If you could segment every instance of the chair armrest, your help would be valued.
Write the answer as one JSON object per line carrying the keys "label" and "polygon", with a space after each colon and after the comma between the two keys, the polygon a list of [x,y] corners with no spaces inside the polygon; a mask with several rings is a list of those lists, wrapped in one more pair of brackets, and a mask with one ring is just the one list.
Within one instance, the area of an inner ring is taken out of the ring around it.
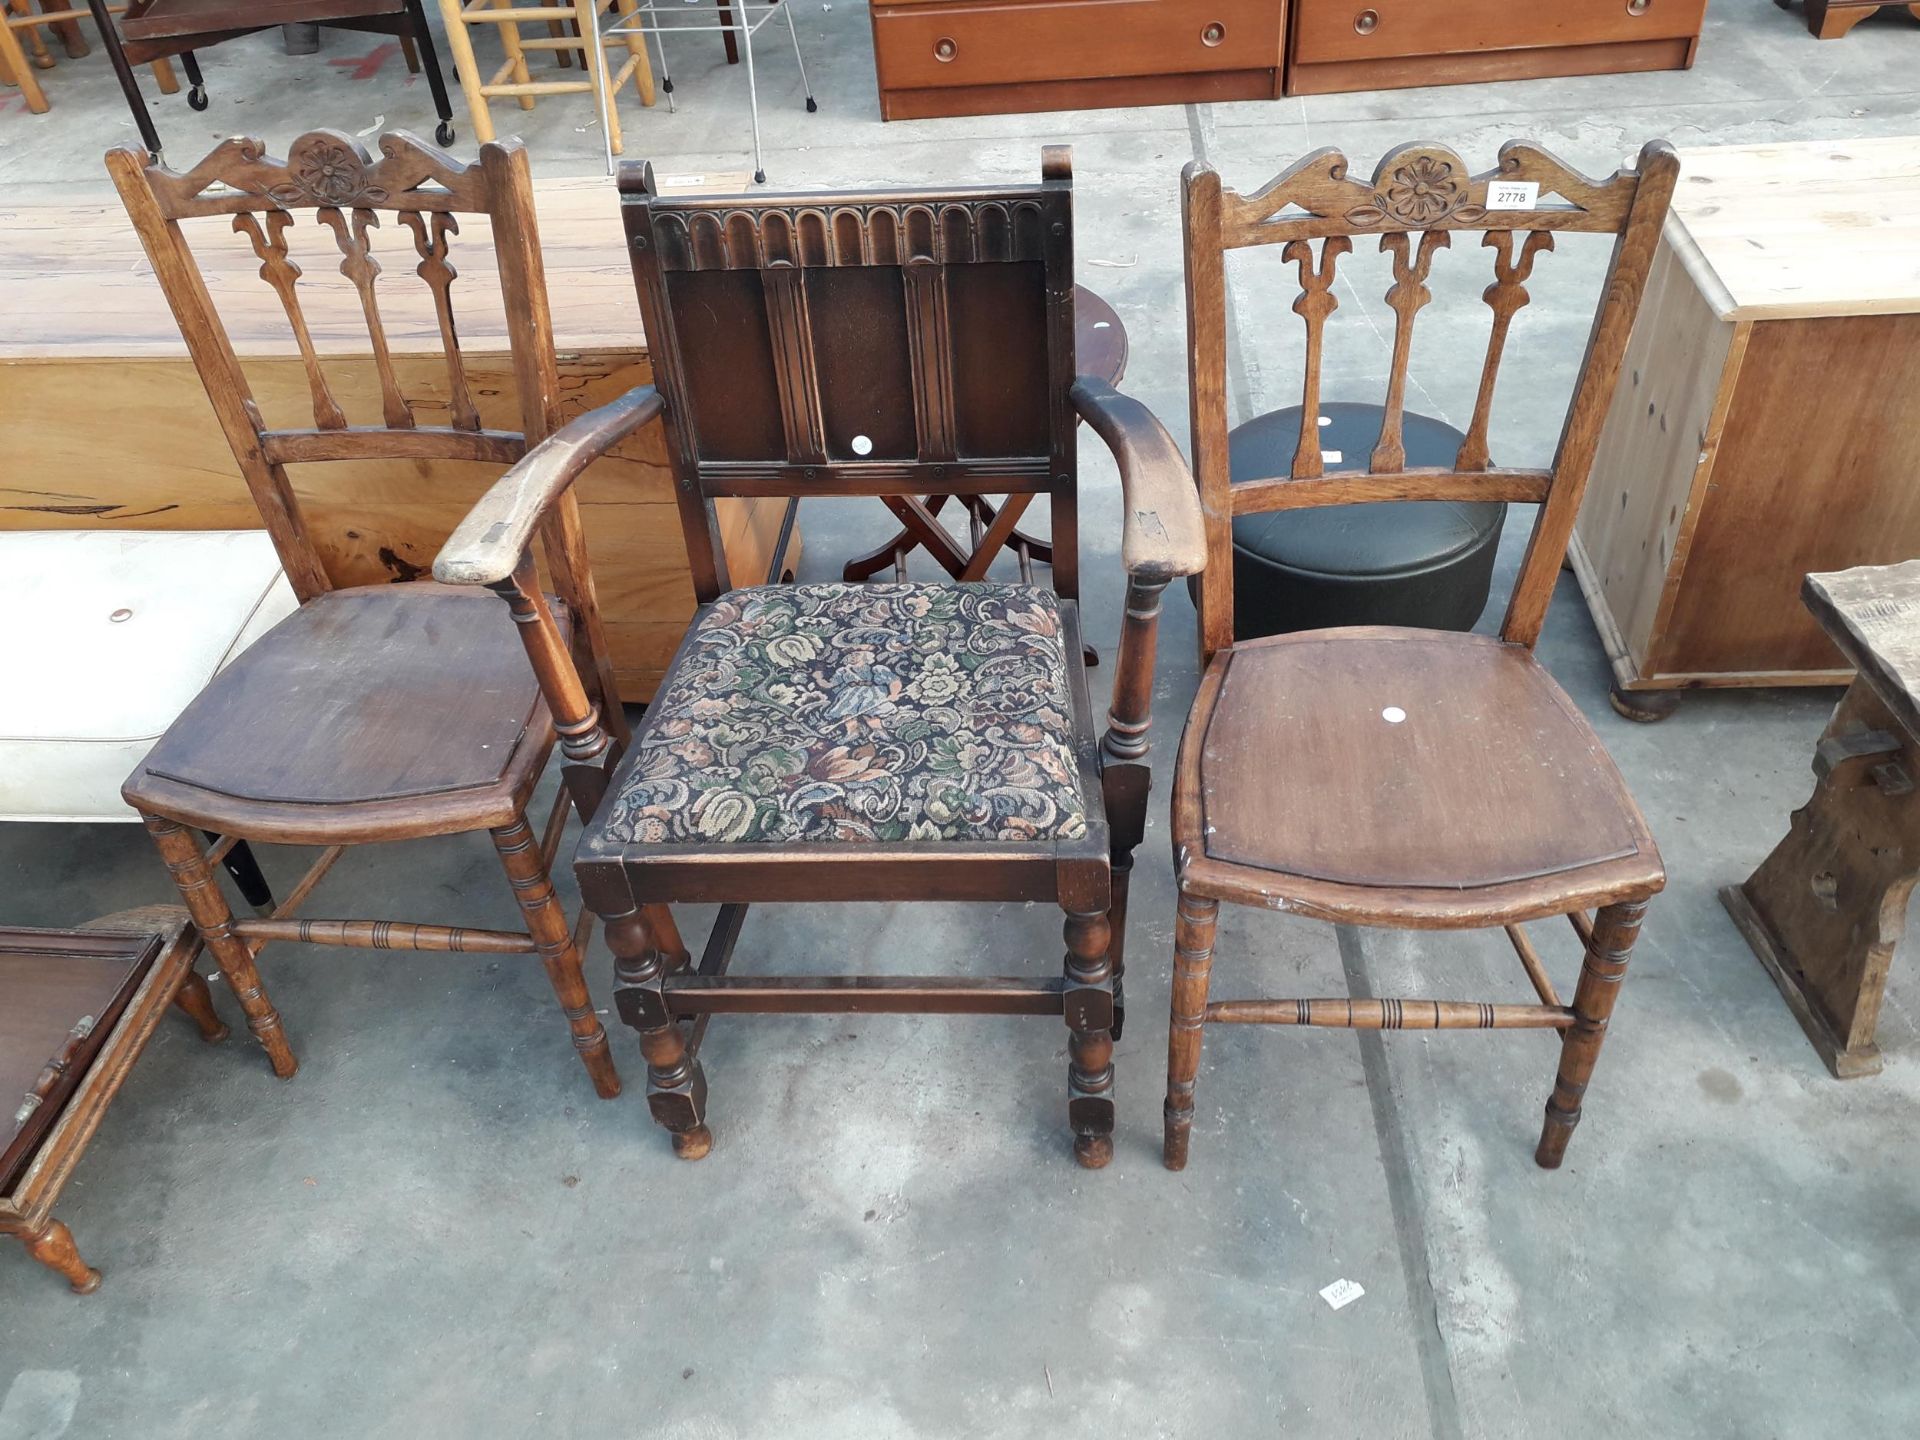
{"label": "chair armrest", "polygon": [[1102,381],[1082,375],[1071,387],[1070,396],[1079,414],[1106,443],[1118,464],[1125,505],[1121,558],[1129,576],[1162,583],[1202,571],[1206,562],[1206,535],[1196,485],[1186,461],[1163,426],[1143,403],[1121,394]]}
{"label": "chair armrest", "polygon": [[451,534],[432,565],[435,579],[447,584],[494,585],[509,579],[549,507],[587,468],[633,432],[662,413],[666,405],[653,386],[642,386],[569,422],[530,450],[487,491]]}

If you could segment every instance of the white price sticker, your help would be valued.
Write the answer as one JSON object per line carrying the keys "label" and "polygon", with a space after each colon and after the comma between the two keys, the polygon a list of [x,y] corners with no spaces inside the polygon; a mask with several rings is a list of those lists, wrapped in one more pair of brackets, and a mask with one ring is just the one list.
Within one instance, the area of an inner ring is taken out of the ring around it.
{"label": "white price sticker", "polygon": [[1343,452],[1339,450],[1326,450],[1322,449],[1321,454],[1322,463],[1333,464],[1340,464],[1343,460]]}
{"label": "white price sticker", "polygon": [[1365,1291],[1358,1283],[1342,1277],[1319,1291],[1320,1295],[1332,1309],[1337,1311],[1363,1296]]}
{"label": "white price sticker", "polygon": [[1537,206],[1539,191],[1539,183],[1530,181],[1495,181],[1489,182],[1486,209],[1490,211],[1531,209]]}

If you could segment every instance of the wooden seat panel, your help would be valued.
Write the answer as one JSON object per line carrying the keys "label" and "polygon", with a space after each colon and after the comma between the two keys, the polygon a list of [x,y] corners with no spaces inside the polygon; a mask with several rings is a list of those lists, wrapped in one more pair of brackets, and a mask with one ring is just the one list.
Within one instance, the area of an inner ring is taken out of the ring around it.
{"label": "wooden seat panel", "polygon": [[1464,891],[1550,877],[1652,853],[1644,826],[1620,775],[1584,717],[1527,650],[1489,637],[1386,627],[1356,627],[1276,637],[1231,648],[1211,712],[1195,717],[1204,727],[1198,770],[1205,856],[1227,864],[1345,886]]}
{"label": "wooden seat panel", "polygon": [[521,753],[530,740],[540,750],[552,732],[538,686],[505,607],[486,590],[419,583],[328,591],[292,614],[213,680],[161,739],[126,788],[129,801],[139,806],[181,786],[251,803],[322,807],[422,801],[498,787],[528,760]]}

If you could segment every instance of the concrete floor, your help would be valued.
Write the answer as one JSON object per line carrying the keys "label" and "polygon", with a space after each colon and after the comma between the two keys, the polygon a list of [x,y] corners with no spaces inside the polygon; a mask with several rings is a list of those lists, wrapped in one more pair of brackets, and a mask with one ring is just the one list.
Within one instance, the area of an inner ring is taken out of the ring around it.
{"label": "concrete floor", "polygon": [[[1111,1435],[1892,1437],[1920,1433],[1920,990],[1903,955],[1886,998],[1883,1075],[1844,1085],[1830,1078],[1713,897],[1757,862],[1810,789],[1809,758],[1832,692],[1702,694],[1645,729],[1609,712],[1601,646],[1564,576],[1541,654],[1600,729],[1648,813],[1670,864],[1565,1170],[1546,1175],[1530,1159],[1555,1055],[1543,1038],[1212,1031],[1189,1170],[1173,1177],[1157,1161],[1172,885],[1158,812],[1134,880],[1132,1027],[1119,1047],[1118,1155],[1100,1175],[1073,1166],[1064,1121],[1065,1036],[1056,1022],[879,1018],[722,1020],[705,1049],[718,1149],[701,1165],[677,1164],[645,1113],[637,1048],[616,1031],[629,1094],[596,1102],[534,965],[274,948],[264,971],[305,1065],[283,1086],[246,1042],[204,1049],[184,1023],[165,1025],[68,1190],[62,1212],[107,1283],[83,1301],[8,1246],[0,1247],[0,1437],[613,1435],[669,1438]],[[796,0],[822,111],[805,115],[790,58],[762,49],[766,165],[775,186],[1031,177],[1042,141],[1075,142],[1081,277],[1114,300],[1134,340],[1129,386],[1185,434],[1176,175],[1197,154],[1249,189],[1314,145],[1340,145],[1361,169],[1398,140],[1436,138],[1483,162],[1512,134],[1600,170],[1653,134],[1687,145],[1920,132],[1920,28],[1896,9],[1830,45],[1761,0],[1715,0],[1694,71],[1163,109],[878,125],[863,7]],[[1404,937],[1237,912],[1223,916],[1215,993],[1526,995],[1500,936]],[[742,964],[762,971],[1052,968],[1060,952],[1058,914],[1043,907],[792,907],[749,919]],[[283,145],[306,126],[432,128],[425,85],[340,64],[384,42],[340,35],[319,58],[287,59],[263,36],[209,54],[210,112],[157,107],[177,164],[234,129]],[[0,828],[0,917],[56,926],[170,894],[144,838],[132,827]],[[1496,445],[1509,464],[1549,454],[1598,260],[1569,243],[1542,264],[1496,409]],[[483,839],[351,854],[310,910],[507,925],[513,910]],[[49,73],[50,116],[0,98],[0,182],[98,184],[98,152],[132,133],[100,56]],[[685,171],[744,167],[744,79],[704,36],[681,44],[678,115],[625,103],[629,153]],[[1461,423],[1478,369],[1484,264],[1470,246],[1443,260],[1416,350],[1413,407]],[[1243,416],[1293,399],[1299,343],[1288,276],[1236,269],[1235,404]],[[1332,339],[1329,398],[1373,397],[1385,364],[1384,282],[1355,255]],[[1085,565],[1093,639],[1110,651],[1118,621],[1117,485],[1089,445]],[[556,99],[510,121],[531,139],[538,173],[593,173],[598,141],[581,100]],[[1193,687],[1190,607],[1172,595],[1157,701],[1164,767]],[[883,529],[872,507],[827,504],[805,514],[813,575]],[[1564,986],[1578,963],[1570,933],[1539,929]],[[1315,1292],[1343,1276],[1367,1294],[1336,1313]],[[1498,584],[1511,578],[1526,516],[1513,516]],[[597,949],[589,975],[605,1001],[609,966]],[[283,887],[300,857],[266,856]]]}

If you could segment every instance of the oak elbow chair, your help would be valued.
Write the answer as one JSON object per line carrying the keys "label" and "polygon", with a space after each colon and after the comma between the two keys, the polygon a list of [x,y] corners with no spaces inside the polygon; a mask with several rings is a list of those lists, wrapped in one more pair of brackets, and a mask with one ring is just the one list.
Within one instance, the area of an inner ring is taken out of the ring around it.
{"label": "oak elbow chair", "polygon": [[[1646,145],[1636,168],[1593,182],[1528,143],[1510,142],[1492,171],[1476,176],[1445,147],[1408,144],[1385,156],[1368,182],[1353,177],[1337,150],[1314,152],[1253,195],[1235,194],[1203,163],[1185,171],[1184,216],[1194,466],[1206,514],[1209,558],[1198,596],[1205,672],[1183,738],[1173,789],[1173,837],[1179,891],[1165,1123],[1164,1164],[1177,1171],[1187,1160],[1203,1025],[1247,1023],[1386,1029],[1551,1028],[1560,1033],[1559,1068],[1535,1159],[1557,1167],[1574,1126],[1648,899],[1664,886],[1664,870],[1648,828],[1595,732],[1533,655],[1677,175],[1678,159],[1663,141]],[[1236,514],[1406,499],[1534,502],[1538,515],[1498,637],[1377,625],[1324,629],[1234,643],[1231,526]],[[1348,924],[1422,930],[1504,927],[1539,998],[1537,1006],[1406,999],[1208,1000],[1215,926],[1222,901]],[[1553,464],[1543,471],[1493,468],[1486,433],[1497,372],[1528,269],[1564,235],[1612,237],[1607,279]],[[1267,244],[1298,268],[1306,333],[1304,396],[1290,472],[1229,485],[1224,260],[1227,251]],[[1480,232],[1495,255],[1495,281],[1483,294],[1493,316],[1472,422],[1450,466],[1409,468],[1401,438],[1408,341],[1432,261],[1455,231]],[[1321,343],[1339,257],[1372,235],[1394,262],[1395,345],[1383,421],[1366,470],[1325,474],[1319,438]],[[1563,1005],[1522,925],[1562,915],[1583,938],[1585,959],[1571,1003]]]}
{"label": "oak elbow chair", "polygon": [[[341,460],[442,458],[511,465],[560,424],[563,404],[525,152],[518,142],[487,145],[466,165],[401,132],[383,136],[377,160],[346,134],[320,130],[297,139],[282,162],[252,139],[229,139],[185,175],[163,168],[129,146],[106,159],[300,606],[206,685],[128,779],[122,793],[147,824],[192,916],[278,1075],[290,1078],[297,1062],[254,964],[261,947],[274,939],[380,949],[538,955],[597,1092],[611,1099],[621,1084],[582,975],[581,947],[548,877],[570,804],[593,811],[598,770],[627,738],[573,497],[559,497],[538,524],[556,602],[549,602],[529,562],[501,581],[508,609],[481,593],[423,582],[334,589],[287,467]],[[489,831],[527,928],[522,932],[360,919],[294,919],[295,913],[347,845]],[[282,309],[311,386],[313,426],[269,428],[254,399],[194,256],[194,244],[227,228],[245,237]],[[485,423],[497,400],[469,385],[456,338],[450,241],[462,225],[492,233],[520,403],[510,430]],[[380,423],[353,423],[331,386],[301,294],[300,244],[312,258],[336,261],[373,346]],[[416,323],[445,340],[445,387],[409,399],[401,390],[374,281],[382,269],[371,243],[383,212],[395,220],[391,247],[422,280]],[[258,841],[323,847],[318,859],[268,919],[235,919],[209,867],[228,841],[204,851],[189,826]],[[566,755],[563,792],[537,835],[526,811],[558,735]]]}
{"label": "oak elbow chair", "polygon": [[[596,453],[656,413],[664,417],[699,609],[575,857],[583,895],[606,923],[621,1019],[641,1033],[651,1111],[683,1158],[698,1159],[712,1147],[699,1049],[710,1015],[756,1011],[1063,1015],[1069,1032],[1068,1112],[1079,1162],[1097,1168],[1112,1156],[1113,1064],[1128,868],[1144,822],[1153,649],[1161,591],[1204,560],[1199,508],[1184,459],[1149,411],[1097,381],[1076,379],[1070,162],[1050,149],[1037,185],[965,190],[661,198],[647,169],[624,168],[621,201],[658,383],[571,424],[530,455],[448,542],[434,568],[439,579],[500,586],[525,569],[524,549],[540,517]],[[735,976],[726,973],[751,902],[900,900],[1047,901],[1066,911],[1064,974],[1040,977]],[[733,585],[713,522],[716,496],[875,495],[929,528],[925,494],[1006,496],[958,583]],[[1078,603],[1076,414],[1114,449],[1123,482],[1127,608],[1105,738],[1098,737],[1084,670]],[[1043,496],[1052,515],[1051,583],[984,578],[1026,506]],[[672,928],[669,903],[718,903],[720,914],[697,969]]]}

